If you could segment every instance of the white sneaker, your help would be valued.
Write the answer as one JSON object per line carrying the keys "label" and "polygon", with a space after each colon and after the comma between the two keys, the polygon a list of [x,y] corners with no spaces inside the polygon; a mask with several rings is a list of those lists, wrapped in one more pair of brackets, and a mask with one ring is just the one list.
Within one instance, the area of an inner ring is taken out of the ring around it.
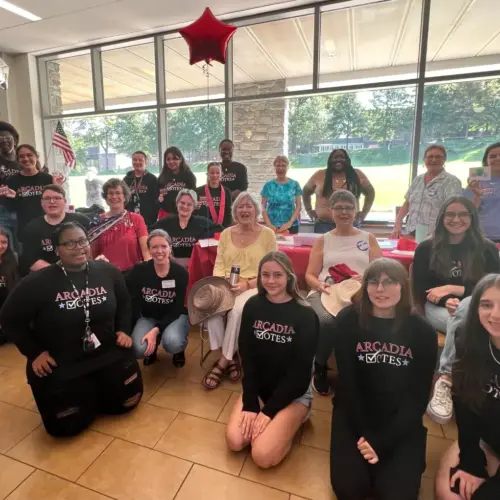
{"label": "white sneaker", "polygon": [[452,383],[442,377],[437,380],[435,384],[432,398],[429,403],[427,408],[427,412],[432,419],[436,422],[443,425],[447,424],[451,419],[453,415],[453,403],[451,393]]}

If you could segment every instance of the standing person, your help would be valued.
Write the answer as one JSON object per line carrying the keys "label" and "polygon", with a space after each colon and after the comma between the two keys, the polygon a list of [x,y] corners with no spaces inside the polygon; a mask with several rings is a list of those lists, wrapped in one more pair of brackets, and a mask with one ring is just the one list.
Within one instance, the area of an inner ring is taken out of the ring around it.
{"label": "standing person", "polygon": [[26,371],[28,381],[47,432],[54,436],[69,436],[78,434],[90,425],[98,413],[118,414],[128,412],[139,403],[143,390],[140,370],[131,350],[130,325],[131,304],[123,276],[114,266],[102,261],[91,261],[88,235],[78,223],[71,222],[60,225],[54,232],[52,240],[61,261],[24,278],[11,293],[0,312],[0,322],[8,338],[12,339],[27,361]]}
{"label": "standing person", "polygon": [[[7,298],[7,297],[19,280],[18,261],[13,251],[11,241],[12,235],[9,230],[0,226],[0,310]],[[0,325],[0,345],[3,345],[7,340],[6,336]]]}
{"label": "standing person", "polygon": [[364,500],[369,497],[381,500],[417,500],[422,476],[425,469],[426,443],[427,431],[422,422],[427,403],[437,356],[436,332],[420,315],[412,313],[408,275],[402,264],[390,259],[379,259],[368,266],[363,278],[361,305],[345,308],[337,317],[335,350],[339,374],[339,384],[335,396],[332,425],[330,461],[332,486],[338,500]]}
{"label": "standing person", "polygon": [[500,378],[500,277],[497,273],[485,276],[477,285],[472,295],[469,313],[457,341],[457,360],[453,367],[454,402],[458,432],[458,443],[454,443],[442,458],[440,467],[436,476],[436,499],[441,500],[491,500],[499,498],[500,491]]}
{"label": "standing person", "polygon": [[306,281],[311,290],[308,296],[308,300],[318,316],[320,324],[318,342],[314,366],[313,388],[318,394],[326,396],[331,392],[327,374],[327,362],[332,352],[335,330],[335,318],[324,306],[321,298],[323,294],[329,295],[332,281],[329,269],[333,266],[344,265],[357,274],[358,281],[371,262],[383,255],[374,235],[354,227],[357,204],[357,200],[351,192],[344,190],[337,190],[331,195],[330,202],[331,218],[336,225],[335,229],[317,238],[311,250],[306,275]]}
{"label": "standing person", "polygon": [[149,365],[157,360],[157,343],[161,343],[166,352],[173,354],[173,364],[177,367],[183,367],[185,363],[185,351],[189,329],[189,323],[185,305],[188,280],[188,273],[183,267],[171,261],[172,249],[170,237],[166,232],[160,229],[156,229],[149,234],[147,244],[152,257],[151,261],[136,264],[127,277],[127,284],[132,300],[133,348],[137,358],[144,358],[144,364]]}
{"label": "standing person", "polygon": [[86,195],[86,204],[88,208],[97,207],[102,209],[102,199],[101,195],[104,182],[96,176],[98,173],[96,167],[90,167],[87,172],[85,181]]}
{"label": "standing person", "polygon": [[288,232],[291,234],[297,234],[299,230],[302,190],[298,182],[286,176],[289,166],[289,159],[285,156],[277,156],[273,162],[276,174],[276,178],[265,183],[261,192],[263,217],[266,226],[278,233]]}
{"label": "standing person", "polygon": [[123,180],[129,186],[131,193],[130,199],[126,207],[128,211],[138,213],[142,215],[148,227],[156,222],[158,215],[158,181],[157,177],[146,169],[147,163],[147,155],[141,151],[136,151],[132,156],[133,171],[128,172]]}
{"label": "standing person", "polygon": [[65,212],[66,202],[66,194],[64,188],[59,185],[49,184],[42,189],[42,194],[41,203],[44,215],[33,220],[26,226],[24,239],[25,245],[23,254],[21,258],[21,268],[22,274],[26,274],[30,271],[37,271],[58,261],[58,256],[51,240],[52,233],[60,224],[68,222],[77,222],[87,230],[90,228],[91,222],[86,216],[79,214]]}
{"label": "standing person", "polygon": [[318,320],[314,312],[300,296],[296,276],[289,258],[282,252],[270,252],[260,261],[257,284],[258,294],[248,300],[243,309],[239,340],[239,348],[243,369],[243,392],[234,406],[226,430],[226,440],[231,451],[239,451],[251,444],[252,459],[259,467],[268,468],[279,464],[290,451],[295,434],[309,415],[312,404],[311,373],[318,327]]}
{"label": "standing person", "polygon": [[248,188],[248,175],[246,166],[238,162],[233,161],[234,143],[229,139],[224,139],[219,145],[219,150],[222,161],[222,176],[221,183],[231,191],[232,200],[234,201],[241,192],[246,192]]}
{"label": "standing person", "polygon": [[194,190],[196,187],[196,178],[186,162],[180,149],[176,147],[168,147],[164,154],[164,164],[158,180],[160,208],[158,214],[158,220],[169,215],[174,215],[177,213],[176,200],[178,192],[182,189],[189,189]]}
{"label": "standing person", "polygon": [[92,244],[92,249],[94,257],[104,256],[108,261],[124,272],[130,270],[136,263],[151,259],[147,245],[148,230],[143,218],[140,214],[129,212],[124,207],[129,202],[130,193],[129,188],[121,179],[111,178],[104,184],[102,195],[109,207],[108,211],[100,216],[100,225],[92,229],[89,234]]}
{"label": "standing person", "polygon": [[455,356],[455,331],[461,319],[467,312],[467,300],[478,281],[487,273],[500,272],[500,262],[499,253],[494,243],[484,238],[479,223],[477,209],[470,200],[462,196],[456,196],[448,199],[439,212],[433,237],[420,243],[415,252],[413,271],[413,283],[414,297],[417,307],[425,316],[436,330],[446,333],[445,345],[440,359],[439,372],[440,376],[436,382],[432,398],[427,410],[432,419],[442,424],[449,422],[454,414],[451,393],[451,371]]}
{"label": "standing person", "polygon": [[[347,151],[343,149],[334,149],[329,156],[326,169],[317,171],[308,181],[304,187],[303,194],[304,207],[310,217],[315,223],[314,232],[323,234],[335,228],[335,224],[332,220],[329,205],[329,200],[332,193],[340,188],[351,192],[359,202],[360,195],[364,195],[363,209],[356,214],[355,221],[357,226],[363,222],[370,210],[375,198],[375,190],[365,174],[360,169],[354,169]],[[312,210],[311,197],[314,193],[316,197],[315,209]]]}
{"label": "standing person", "polygon": [[500,212],[500,141],[487,147],[482,160],[482,165],[491,169],[491,179],[488,181],[475,181],[469,182],[468,186],[464,191],[464,195],[473,200],[474,205],[478,208],[481,226],[486,236],[496,243],[500,243],[500,220],[498,215]]}
{"label": "standing person", "polygon": [[448,197],[462,195],[461,181],[455,176],[445,171],[445,163],[448,155],[444,146],[435,144],[430,146],[425,150],[423,159],[427,172],[416,177],[413,181],[405,195],[405,201],[397,215],[392,236],[395,239],[399,238],[402,230],[402,221],[408,215],[405,233],[416,236],[422,241],[427,235],[431,235],[434,231],[439,210]]}
{"label": "standing person", "polygon": [[207,184],[203,186],[198,187],[195,191],[198,197],[198,205],[194,214],[205,217],[213,222],[226,228],[232,224],[232,218],[231,213],[232,201],[231,192],[226,186],[222,186],[221,182],[222,168],[221,164],[216,162],[210,162],[207,168]]}
{"label": "standing person", "polygon": [[12,233],[12,237],[9,241],[14,245],[14,250],[18,251],[17,232],[17,216],[14,209],[14,203],[11,199],[15,197],[15,193],[8,189],[7,183],[10,178],[21,171],[21,166],[17,163],[16,151],[19,141],[19,135],[16,129],[10,124],[6,122],[0,121],[0,225]]}

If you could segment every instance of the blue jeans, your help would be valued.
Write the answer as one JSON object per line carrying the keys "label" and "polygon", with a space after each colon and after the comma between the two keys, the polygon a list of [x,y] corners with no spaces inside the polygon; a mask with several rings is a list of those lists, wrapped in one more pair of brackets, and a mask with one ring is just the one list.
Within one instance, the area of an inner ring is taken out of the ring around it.
{"label": "blue jeans", "polygon": [[429,321],[433,328],[442,333],[447,333],[447,326],[450,315],[445,307],[438,306],[430,302],[425,302],[425,318]]}
{"label": "blue jeans", "polygon": [[[189,331],[188,315],[182,315],[174,321],[162,332],[160,332],[161,337],[160,341],[164,350],[172,354],[176,354],[184,351],[187,345],[187,338]],[[133,348],[137,359],[143,359],[147,348],[147,342],[141,343],[143,338],[155,325],[157,321],[150,318],[140,317],[133,330],[132,335]]]}

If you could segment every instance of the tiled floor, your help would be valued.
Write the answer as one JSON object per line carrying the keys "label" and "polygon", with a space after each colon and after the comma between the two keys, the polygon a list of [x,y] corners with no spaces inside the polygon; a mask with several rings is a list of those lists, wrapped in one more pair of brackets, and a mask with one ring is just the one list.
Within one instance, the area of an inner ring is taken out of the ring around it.
{"label": "tiled floor", "polygon": [[[232,406],[240,391],[240,385],[226,382],[216,391],[206,392],[200,384],[204,371],[199,367],[200,343],[199,334],[192,332],[186,366],[180,370],[173,368],[170,359],[161,351],[159,363],[143,369],[145,392],[143,401],[133,413],[124,416],[100,418],[93,424],[91,429],[76,438],[55,440],[45,433],[24,376],[25,360],[12,345],[0,347],[0,500],[102,500],[111,498],[121,500],[254,500],[330,500],[334,499],[329,482],[329,456],[331,405],[329,398],[315,397],[311,420],[300,431],[289,457],[277,468],[267,471],[257,469],[246,452],[230,453],[225,446],[224,431]],[[454,425],[443,427],[426,420],[429,429],[427,467],[422,483],[421,500],[433,499],[433,480],[441,455],[457,435]]]}

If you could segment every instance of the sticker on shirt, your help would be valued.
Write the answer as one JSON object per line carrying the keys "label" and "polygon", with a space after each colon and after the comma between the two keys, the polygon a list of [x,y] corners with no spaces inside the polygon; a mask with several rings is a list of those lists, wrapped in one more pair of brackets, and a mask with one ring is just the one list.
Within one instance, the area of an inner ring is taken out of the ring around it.
{"label": "sticker on shirt", "polygon": [[253,327],[255,337],[260,340],[266,340],[278,343],[283,343],[292,342],[292,336],[295,332],[292,326],[259,320],[255,320]]}
{"label": "sticker on shirt", "polygon": [[49,252],[53,252],[54,250],[51,239],[42,239],[41,242],[41,246],[43,251]]}
{"label": "sticker on shirt", "polygon": [[411,349],[404,346],[390,343],[384,343],[377,341],[373,342],[358,342],[356,350],[358,360],[367,364],[387,364],[395,366],[409,366],[413,357]]}
{"label": "sticker on shirt", "polygon": [[141,290],[142,296],[144,301],[148,303],[154,303],[158,304],[167,305],[173,303],[176,296],[176,291],[161,290],[147,287],[143,287]]}
{"label": "sticker on shirt", "polygon": [[[81,290],[79,291],[74,291],[58,292],[56,296],[55,302],[58,303],[59,309],[73,310],[79,308],[83,308],[87,298],[87,290]],[[95,306],[103,304],[107,301],[107,292],[104,287],[100,287],[88,288],[88,295],[90,306]]]}
{"label": "sticker on shirt", "polygon": [[366,252],[364,251],[368,251],[369,247],[369,243],[365,240],[361,240],[356,243],[357,248],[361,251]]}
{"label": "sticker on shirt", "polygon": [[175,288],[175,280],[162,280],[162,288],[164,289]]}
{"label": "sticker on shirt", "polygon": [[485,389],[486,394],[490,395],[491,396],[495,399],[500,400],[500,377],[497,375],[495,375],[489,384],[488,383]]}

